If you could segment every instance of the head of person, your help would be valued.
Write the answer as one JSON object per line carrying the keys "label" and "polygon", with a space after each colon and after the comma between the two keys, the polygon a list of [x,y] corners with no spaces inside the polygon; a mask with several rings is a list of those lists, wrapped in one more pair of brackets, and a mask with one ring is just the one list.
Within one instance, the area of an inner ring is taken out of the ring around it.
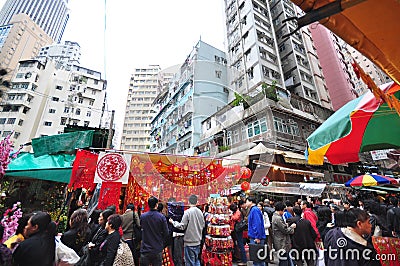
{"label": "head of person", "polygon": [[264,202],[264,206],[270,207],[270,203],[269,199],[265,199]]}
{"label": "head of person", "polygon": [[115,212],[116,214],[116,206],[115,205],[111,205],[106,208],[107,209],[108,209],[112,211],[114,215]]}
{"label": "head of person", "polygon": [[293,211],[296,216],[300,216],[301,218],[302,213],[302,209],[298,206],[294,206],[293,209]]}
{"label": "head of person", "polygon": [[52,226],[53,227],[50,215],[46,212],[42,212],[40,211],[33,214],[28,221],[27,224],[24,229],[24,234],[27,238],[37,233],[42,233],[47,232],[51,234],[55,234],[55,227],[53,230]]}
{"label": "head of person", "polygon": [[159,202],[157,206],[157,210],[158,212],[162,212],[164,208],[164,207],[163,203]]}
{"label": "head of person", "polygon": [[122,219],[121,219],[120,215],[116,214],[113,214],[108,217],[105,229],[109,232],[111,232],[117,230],[118,230],[122,223]]}
{"label": "head of person", "polygon": [[370,217],[367,212],[358,208],[353,208],[346,212],[346,219],[348,222],[348,226],[352,227],[354,231],[355,232],[361,236],[371,234],[372,225],[371,225],[370,221]]}
{"label": "head of person", "polygon": [[88,223],[88,215],[86,210],[84,209],[79,209],[74,211],[70,218],[70,225],[71,229],[75,229],[80,233],[85,233],[87,229]]}
{"label": "head of person", "polygon": [[389,200],[390,204],[394,206],[395,207],[397,207],[399,203],[398,199],[395,197],[391,197]]}
{"label": "head of person", "polygon": [[275,205],[275,210],[278,214],[282,216],[285,208],[286,208],[285,204],[283,202],[279,201],[280,202],[276,202]]}
{"label": "head of person", "polygon": [[351,205],[350,204],[348,201],[344,201],[343,204],[343,206],[345,210],[349,210]]}
{"label": "head of person", "polygon": [[311,203],[305,200],[304,199],[301,203],[301,205],[300,205],[303,210],[307,208],[311,208],[312,207]]}
{"label": "head of person", "polygon": [[238,203],[238,206],[241,208],[246,208],[246,201],[245,201],[241,199],[240,199]]}
{"label": "head of person", "polygon": [[294,206],[292,202],[288,200],[287,200],[283,203],[285,203],[286,207],[293,207]]}
{"label": "head of person", "polygon": [[335,204],[330,204],[331,213],[332,212],[334,213],[340,210],[338,206]]}
{"label": "head of person", "polygon": [[251,196],[250,196],[246,198],[246,206],[249,207],[257,204],[255,197]]}
{"label": "head of person", "polygon": [[264,208],[263,202],[259,202],[258,201],[257,206],[262,212],[263,210],[263,206]]}
{"label": "head of person", "polygon": [[234,203],[232,203],[229,207],[229,209],[233,212],[231,213],[235,213],[238,209],[238,206]]}
{"label": "head of person", "polygon": [[364,201],[363,200],[359,200],[358,203],[359,207],[364,207]]}
{"label": "head of person", "polygon": [[318,222],[319,221],[323,223],[328,223],[332,221],[332,212],[330,208],[326,206],[320,206],[317,211]]}
{"label": "head of person", "polygon": [[196,195],[191,195],[189,198],[189,204],[192,205],[196,205],[197,203],[197,201],[198,199]]}
{"label": "head of person", "polygon": [[92,210],[94,211],[90,214],[89,219],[89,223],[92,224],[99,224],[99,218],[102,211],[100,210]]}
{"label": "head of person", "polygon": [[108,217],[112,215],[113,214],[115,213],[113,211],[109,209],[106,209],[100,213],[99,217],[98,222],[101,227],[105,228]]}
{"label": "head of person", "polygon": [[[18,220],[18,224],[15,235],[21,234],[24,235],[24,229],[28,222],[31,217],[32,215],[33,217],[33,213],[28,213],[30,214],[25,214]],[[26,237],[25,235],[24,237]]]}
{"label": "head of person", "polygon": [[129,210],[130,211],[134,211],[135,209],[135,207],[133,203],[129,203],[126,207],[127,212]]}
{"label": "head of person", "polygon": [[148,201],[148,205],[150,209],[155,210],[156,210],[157,205],[158,203],[158,199],[156,197],[152,196],[150,197],[149,197]]}

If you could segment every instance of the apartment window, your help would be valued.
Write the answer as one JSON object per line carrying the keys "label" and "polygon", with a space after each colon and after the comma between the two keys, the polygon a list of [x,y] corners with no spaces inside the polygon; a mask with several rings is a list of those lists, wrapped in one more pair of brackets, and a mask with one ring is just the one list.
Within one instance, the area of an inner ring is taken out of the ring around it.
{"label": "apartment window", "polygon": [[3,131],[2,137],[6,137],[12,133],[11,131]]}
{"label": "apartment window", "polygon": [[14,124],[16,120],[16,118],[8,118],[7,123],[8,124]]}
{"label": "apartment window", "polygon": [[49,109],[49,113],[56,113],[56,110],[54,109]]}
{"label": "apartment window", "polygon": [[78,103],[83,103],[83,98],[79,98]]}
{"label": "apartment window", "polygon": [[81,111],[79,108],[77,108],[75,113],[77,114],[75,115],[80,115]]}
{"label": "apartment window", "polygon": [[69,107],[65,107],[64,109],[64,113],[69,113],[69,109],[71,109]]}
{"label": "apartment window", "polygon": [[220,79],[222,75],[222,71],[217,70],[215,71],[216,77]]}
{"label": "apartment window", "polygon": [[91,111],[87,111],[86,115],[87,117],[91,117]]}
{"label": "apartment window", "polygon": [[52,101],[54,101],[58,102],[59,100],[59,98],[57,97],[52,97]]}
{"label": "apartment window", "polygon": [[46,121],[44,122],[44,126],[51,126],[52,124],[52,122]]}
{"label": "apartment window", "polygon": [[96,90],[92,90],[91,93],[92,95],[96,95]]}
{"label": "apartment window", "polygon": [[64,88],[62,86],[58,85],[56,87],[57,90],[62,90]]}
{"label": "apartment window", "polygon": [[239,130],[234,130],[233,133],[233,143],[238,143],[240,140],[239,134]]}
{"label": "apartment window", "polygon": [[227,139],[226,141],[227,143],[226,142],[227,146],[233,145],[232,144],[232,133],[233,132],[229,131],[227,133]]}
{"label": "apartment window", "polygon": [[0,118],[0,124],[5,124],[6,120],[6,118]]}
{"label": "apartment window", "polygon": [[67,118],[61,118],[60,125],[66,125]]}
{"label": "apartment window", "polygon": [[19,132],[14,132],[14,138],[17,139],[19,138],[20,134]]}
{"label": "apartment window", "polygon": [[89,103],[90,106],[93,106],[94,104],[94,100],[90,100]]}
{"label": "apartment window", "polygon": [[94,84],[97,85],[99,81],[98,80],[94,80]]}
{"label": "apartment window", "polygon": [[23,78],[24,77],[24,73],[18,73],[16,76],[16,78]]}
{"label": "apartment window", "polygon": [[90,122],[88,121],[84,121],[84,126],[87,127],[88,127]]}
{"label": "apartment window", "polygon": [[241,139],[242,141],[247,139],[247,136],[246,127],[242,126],[244,127],[241,127]]}
{"label": "apartment window", "polygon": [[18,125],[21,126],[22,126],[24,121],[21,119],[18,121]]}

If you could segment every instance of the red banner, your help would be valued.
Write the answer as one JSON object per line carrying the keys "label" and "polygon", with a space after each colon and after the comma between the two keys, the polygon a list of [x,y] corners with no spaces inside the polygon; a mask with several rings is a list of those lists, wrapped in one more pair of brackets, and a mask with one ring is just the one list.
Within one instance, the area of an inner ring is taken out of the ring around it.
{"label": "red banner", "polygon": [[70,189],[84,188],[90,190],[96,185],[93,183],[97,164],[98,154],[93,153],[89,151],[83,150],[77,150],[76,157],[73,164],[72,172],[70,182],[68,186],[69,190]]}
{"label": "red banner", "polygon": [[117,210],[117,214],[118,212],[120,194],[122,183],[120,182],[102,182],[98,204],[97,208],[103,210],[108,207],[112,205],[116,206]]}

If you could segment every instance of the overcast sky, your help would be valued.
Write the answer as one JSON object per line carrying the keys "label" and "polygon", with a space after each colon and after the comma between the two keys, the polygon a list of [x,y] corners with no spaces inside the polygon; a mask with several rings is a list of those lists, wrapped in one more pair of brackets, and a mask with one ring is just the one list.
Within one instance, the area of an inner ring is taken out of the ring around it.
{"label": "overcast sky", "polygon": [[[220,49],[224,50],[224,28],[223,9],[224,5],[223,0],[107,0],[69,0],[70,16],[64,35],[63,40],[75,41],[81,45],[81,66],[101,72],[103,78],[107,79],[108,111],[116,110],[115,124],[119,139],[121,134],[127,94],[130,76],[135,68],[152,64],[158,64],[163,68],[182,63],[200,38],[204,41]],[[0,0],[0,5],[3,6],[5,0]],[[114,143],[118,148],[120,143]]]}

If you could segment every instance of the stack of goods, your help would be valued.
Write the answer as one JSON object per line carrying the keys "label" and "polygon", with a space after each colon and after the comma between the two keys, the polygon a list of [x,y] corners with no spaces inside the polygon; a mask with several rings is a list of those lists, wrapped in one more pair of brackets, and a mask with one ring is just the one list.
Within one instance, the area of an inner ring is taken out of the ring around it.
{"label": "stack of goods", "polygon": [[228,206],[228,202],[226,198],[218,198],[216,199],[211,199],[209,202],[209,214],[210,214],[207,218],[208,225],[207,226],[207,234],[205,240],[205,249],[203,252],[203,258],[205,265],[213,266],[217,265],[221,265],[232,266],[232,252],[234,245],[234,243],[231,237],[231,232],[229,223],[230,217],[230,212]]}

